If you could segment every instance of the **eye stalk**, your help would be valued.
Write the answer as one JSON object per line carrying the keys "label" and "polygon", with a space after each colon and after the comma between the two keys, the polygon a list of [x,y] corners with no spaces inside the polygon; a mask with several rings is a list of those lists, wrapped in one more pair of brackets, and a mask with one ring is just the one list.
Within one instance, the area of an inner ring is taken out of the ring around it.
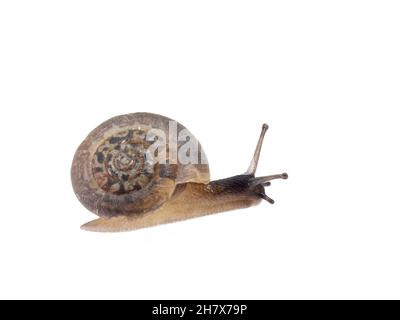
{"label": "eye stalk", "polygon": [[288,174],[287,173],[284,173],[280,174],[276,174],[267,176],[259,177],[255,177],[251,179],[249,183],[250,185],[251,186],[260,185],[260,184],[264,186],[270,186],[271,184],[270,180],[281,179],[286,179],[288,178]]}
{"label": "eye stalk", "polygon": [[254,176],[257,169],[259,159],[262,146],[263,142],[266,132],[268,129],[269,128],[267,124],[264,123],[262,126],[262,130],[257,144],[253,158],[248,169],[245,173],[247,175],[252,175]]}
{"label": "eye stalk", "polygon": [[[271,185],[271,180],[280,179],[288,179],[288,173],[277,174],[259,177],[255,177],[262,146],[266,132],[269,128],[267,124],[263,124],[260,136],[252,159],[249,167],[245,174],[246,175],[250,175],[251,177],[249,181],[249,188],[255,188],[258,186],[263,186],[263,187]],[[274,203],[274,200],[269,197],[263,192],[256,193],[263,199],[267,201],[272,204]]]}

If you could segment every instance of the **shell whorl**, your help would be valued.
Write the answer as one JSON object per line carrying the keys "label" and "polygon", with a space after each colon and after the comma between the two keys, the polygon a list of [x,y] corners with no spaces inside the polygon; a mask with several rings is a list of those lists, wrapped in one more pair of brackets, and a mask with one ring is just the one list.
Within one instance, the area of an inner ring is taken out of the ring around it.
{"label": "shell whorl", "polygon": [[[151,128],[168,132],[169,124],[172,120],[164,116],[147,113],[133,113],[112,118],[102,124],[92,131],[79,147],[75,154],[71,171],[72,184],[76,195],[86,208],[100,216],[107,217],[119,215],[128,215],[145,213],[153,210],[163,205],[173,194],[176,184],[190,182],[207,183],[209,179],[209,169],[207,164],[161,164],[148,158],[146,152],[152,143],[144,138]],[[177,123],[178,130],[186,129],[181,124]],[[200,143],[198,153],[204,155]]]}
{"label": "shell whorl", "polygon": [[154,164],[146,158],[146,151],[152,143],[145,140],[145,131],[137,129],[135,130],[126,130],[119,132],[105,140],[96,150],[92,162],[92,167],[93,175],[100,188],[107,192],[118,194],[122,194],[136,190],[141,190],[151,181],[154,175]]}

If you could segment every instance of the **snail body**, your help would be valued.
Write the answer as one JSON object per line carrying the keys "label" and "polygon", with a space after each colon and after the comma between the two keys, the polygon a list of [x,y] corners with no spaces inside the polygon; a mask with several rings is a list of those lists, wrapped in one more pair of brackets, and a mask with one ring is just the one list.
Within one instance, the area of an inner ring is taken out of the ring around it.
{"label": "snail body", "polygon": [[133,113],[112,118],[103,123],[91,132],[76,151],[72,165],[71,174],[73,189],[78,198],[85,207],[100,217],[81,226],[83,230],[109,232],[126,231],[193,218],[213,213],[249,207],[259,204],[262,199],[274,203],[265,193],[264,187],[269,185],[272,179],[287,179],[287,173],[262,177],[254,177],[265,133],[268,127],[264,125],[249,169],[243,174],[220,180],[210,181],[209,167],[205,153],[196,138],[181,124],[164,116],[148,113]]}

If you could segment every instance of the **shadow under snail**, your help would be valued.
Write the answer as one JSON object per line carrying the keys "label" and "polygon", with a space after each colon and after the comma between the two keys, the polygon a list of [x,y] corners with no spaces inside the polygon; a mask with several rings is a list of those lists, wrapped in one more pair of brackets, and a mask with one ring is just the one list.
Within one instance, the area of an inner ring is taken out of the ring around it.
{"label": "shadow under snail", "polygon": [[263,199],[271,203],[275,202],[266,195],[264,187],[269,186],[272,179],[288,179],[287,173],[259,177],[255,176],[263,140],[268,127],[264,123],[253,158],[248,169],[245,173],[220,180],[210,181],[209,168],[205,154],[197,139],[181,124],[161,115],[146,113],[132,113],[111,118],[93,130],[77,149],[72,164],[71,175],[74,192],[82,204],[89,210],[100,217],[81,226],[84,230],[104,232],[126,231],[168,223],[225,211],[249,207],[259,204]]}

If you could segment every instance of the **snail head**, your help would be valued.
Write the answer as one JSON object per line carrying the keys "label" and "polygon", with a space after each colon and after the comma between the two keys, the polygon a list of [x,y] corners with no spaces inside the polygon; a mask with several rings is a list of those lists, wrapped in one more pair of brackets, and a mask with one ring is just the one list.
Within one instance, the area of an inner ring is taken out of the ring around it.
{"label": "snail head", "polygon": [[274,203],[274,200],[269,197],[265,194],[265,190],[264,187],[271,185],[271,180],[278,179],[288,179],[288,174],[286,173],[270,175],[267,176],[255,177],[255,175],[257,168],[261,150],[265,134],[268,129],[268,125],[263,123],[262,129],[256,148],[255,152],[249,167],[243,176],[247,178],[248,187],[251,191],[255,193],[261,198],[267,201],[272,204]]}

